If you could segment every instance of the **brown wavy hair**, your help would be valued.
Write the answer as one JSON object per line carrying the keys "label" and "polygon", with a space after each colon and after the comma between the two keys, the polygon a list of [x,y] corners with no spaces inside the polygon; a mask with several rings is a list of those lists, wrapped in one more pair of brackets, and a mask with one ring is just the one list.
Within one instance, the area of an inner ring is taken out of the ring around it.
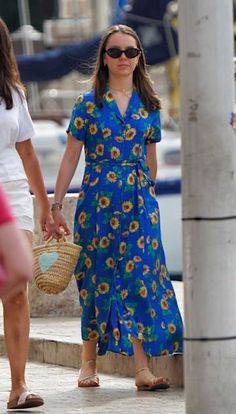
{"label": "brown wavy hair", "polygon": [[19,73],[13,48],[8,28],[0,16],[0,97],[4,100],[6,105],[6,109],[11,109],[13,106],[13,100],[11,90],[11,88],[15,89],[22,98],[22,90],[25,91],[23,84],[21,82]]}
{"label": "brown wavy hair", "polygon": [[135,69],[133,75],[133,82],[142,101],[146,109],[150,111],[153,110],[157,110],[161,108],[161,104],[160,99],[153,88],[151,79],[148,72],[144,53],[142,45],[139,38],[137,34],[131,27],[124,25],[119,24],[112,26],[106,30],[100,43],[98,51],[97,60],[95,64],[94,72],[92,78],[92,85],[94,89],[95,95],[96,104],[100,107],[102,107],[102,97],[109,78],[109,72],[107,66],[104,66],[103,59],[106,47],[107,42],[110,36],[115,33],[120,32],[128,35],[134,38],[136,42],[137,46],[141,51],[139,59],[138,64]]}

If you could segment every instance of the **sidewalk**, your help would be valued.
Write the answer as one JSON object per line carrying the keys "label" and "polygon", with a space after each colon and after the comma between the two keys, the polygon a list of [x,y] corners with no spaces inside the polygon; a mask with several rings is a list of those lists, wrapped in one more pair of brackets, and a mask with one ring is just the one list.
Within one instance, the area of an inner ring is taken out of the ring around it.
{"label": "sidewalk", "polygon": [[[41,394],[45,400],[45,405],[33,410],[24,410],[24,412],[35,412],[45,414],[70,414],[89,413],[97,414],[112,413],[133,414],[139,412],[150,414],[184,414],[184,389],[172,388],[166,391],[150,392],[137,392],[135,387],[133,379],[104,375],[100,375],[100,381],[101,385],[99,388],[87,389],[77,388],[77,384],[78,370],[52,365],[28,362],[26,374],[30,389]],[[9,387],[9,375],[8,363],[6,359],[0,357],[0,370],[1,374],[0,387],[0,414],[6,413],[6,403],[8,399]]]}

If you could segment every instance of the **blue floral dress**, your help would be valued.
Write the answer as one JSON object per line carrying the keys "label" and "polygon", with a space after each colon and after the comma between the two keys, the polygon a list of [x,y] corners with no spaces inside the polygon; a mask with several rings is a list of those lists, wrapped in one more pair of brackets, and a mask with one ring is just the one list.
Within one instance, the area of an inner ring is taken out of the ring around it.
{"label": "blue floral dress", "polygon": [[82,246],[83,250],[77,265],[75,274],[78,286],[81,306],[82,338],[86,340],[98,340],[98,354],[103,355],[108,351],[119,352],[126,355],[133,355],[131,337],[141,339],[144,349],[148,356],[158,356],[182,351],[182,321],[166,265],[161,239],[159,210],[154,189],[154,183],[150,177],[148,168],[145,164],[146,145],[160,141],[161,137],[159,111],[147,111],[134,88],[125,116],[121,115],[112,94],[107,87],[104,94],[102,109],[96,105],[93,91],[80,95],[75,104],[68,130],[77,139],[83,141],[85,147],[86,165],[83,181],[79,194],[74,223],[74,242]]}

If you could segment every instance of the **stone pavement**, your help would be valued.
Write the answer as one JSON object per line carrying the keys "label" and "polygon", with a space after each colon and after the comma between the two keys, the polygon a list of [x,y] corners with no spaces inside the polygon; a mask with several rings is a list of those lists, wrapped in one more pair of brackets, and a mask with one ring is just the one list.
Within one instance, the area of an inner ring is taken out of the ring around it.
{"label": "stone pavement", "polygon": [[[29,388],[35,392],[39,392],[45,400],[45,405],[33,410],[24,410],[23,412],[43,414],[68,414],[91,413],[98,414],[113,413],[132,414],[137,413],[138,409],[141,413],[154,414],[184,414],[185,410],[184,405],[184,390],[176,387],[165,391],[147,392],[137,392],[134,383],[133,379],[114,376],[100,375],[100,381],[101,385],[99,388],[87,389],[77,388],[77,384],[78,370],[52,365],[28,362],[26,374]],[[5,358],[0,358],[0,414],[6,413],[6,403],[8,399],[9,387],[9,372],[8,363]]]}

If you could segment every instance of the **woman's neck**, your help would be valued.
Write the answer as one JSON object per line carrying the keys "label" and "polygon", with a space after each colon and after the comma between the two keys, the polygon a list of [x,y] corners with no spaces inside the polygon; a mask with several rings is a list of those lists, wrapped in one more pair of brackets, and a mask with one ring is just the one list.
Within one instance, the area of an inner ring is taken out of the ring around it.
{"label": "woman's neck", "polygon": [[133,85],[129,85],[128,87],[122,87],[124,86],[119,84],[115,86],[109,84],[109,88],[111,92],[115,97],[122,96],[122,95],[128,98],[129,99],[131,98],[133,87]]}
{"label": "woman's neck", "polygon": [[131,91],[133,88],[133,79],[131,78],[116,78],[110,77],[109,80],[109,88],[118,91],[123,91],[123,90],[127,91]]}

